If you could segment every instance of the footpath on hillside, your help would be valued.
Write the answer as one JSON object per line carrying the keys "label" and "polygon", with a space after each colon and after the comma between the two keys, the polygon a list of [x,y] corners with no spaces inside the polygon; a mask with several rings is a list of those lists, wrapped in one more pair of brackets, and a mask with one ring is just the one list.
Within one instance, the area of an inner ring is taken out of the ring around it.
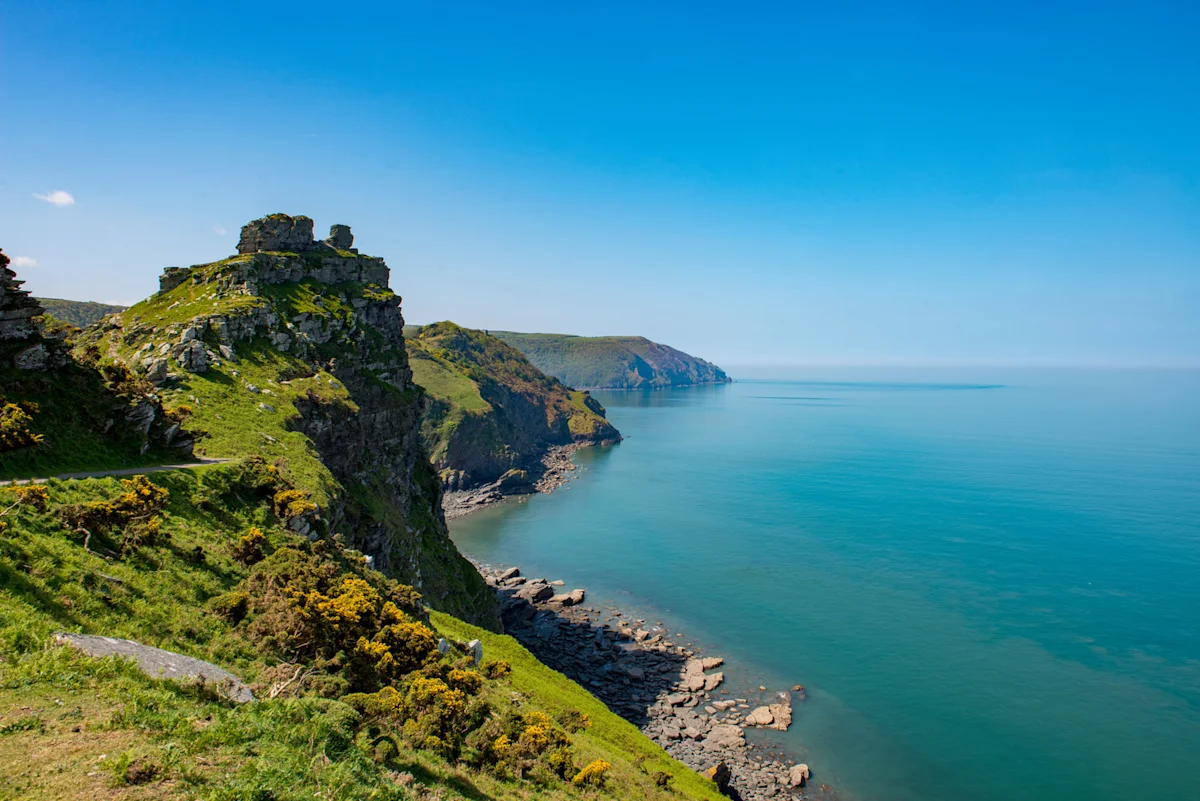
{"label": "footpath on hillside", "polygon": [[0,480],[0,486],[17,485],[35,483],[43,483],[51,479],[68,480],[73,480],[152,473],[173,470],[194,469],[206,466],[230,462],[232,459],[202,459],[195,462],[118,469],[57,474],[49,477],[35,477]]}

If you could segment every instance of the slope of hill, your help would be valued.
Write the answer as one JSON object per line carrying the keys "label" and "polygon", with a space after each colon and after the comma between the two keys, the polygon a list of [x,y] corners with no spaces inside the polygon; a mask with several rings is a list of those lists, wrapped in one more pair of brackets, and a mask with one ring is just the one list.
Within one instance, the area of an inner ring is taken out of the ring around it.
{"label": "slope of hill", "polygon": [[491,333],[523,353],[540,370],[575,388],[651,389],[702,384],[727,383],[731,380],[720,368],[706,361],[642,337],[628,336],[585,337],[559,334],[532,334],[492,330]]}
{"label": "slope of hill", "polygon": [[[673,759],[575,683],[539,663],[515,641],[421,607],[418,594],[371,569],[363,556],[329,537],[313,541],[290,530],[290,510],[277,500],[287,485],[268,461],[248,461],[124,480],[105,478],[0,490],[0,779],[1,799],[207,799],[211,801],[334,799],[552,800],[641,798],[650,801],[721,798],[711,784]],[[191,685],[149,678],[130,662],[91,658],[55,641],[60,630],[130,639],[214,663],[243,679],[258,699],[241,705],[225,700],[220,685]],[[480,639],[484,660],[476,666],[463,643]],[[446,654],[438,651],[438,637],[448,640]]]}
{"label": "slope of hill", "polygon": [[413,383],[403,340],[399,298],[388,288],[389,270],[383,260],[349,250],[349,229],[340,241],[314,242],[310,218],[273,215],[245,226],[237,255],[211,264],[166,269],[157,294],[79,334],[74,350],[78,357],[129,369],[159,387],[159,395],[195,439],[195,452],[205,457],[266,459],[297,494],[297,513],[288,520],[294,531],[311,536],[332,535],[369,555],[384,573],[417,587],[434,607],[493,628],[497,626],[496,602],[478,574],[450,543],[440,506],[441,487],[420,442],[422,390]]}
{"label": "slope of hill", "polygon": [[88,301],[78,301],[50,298],[36,298],[48,314],[58,320],[81,328],[85,328],[97,322],[107,315],[121,312],[127,307]]}
{"label": "slope of hill", "polygon": [[445,484],[452,489],[465,489],[501,480],[515,489],[528,488],[548,448],[555,445],[608,443],[620,440],[620,433],[604,419],[604,408],[585,392],[572,390],[538,370],[521,353],[493,336],[446,321],[421,327],[406,326],[406,343],[415,382],[425,389],[430,399],[422,425],[422,437]]}

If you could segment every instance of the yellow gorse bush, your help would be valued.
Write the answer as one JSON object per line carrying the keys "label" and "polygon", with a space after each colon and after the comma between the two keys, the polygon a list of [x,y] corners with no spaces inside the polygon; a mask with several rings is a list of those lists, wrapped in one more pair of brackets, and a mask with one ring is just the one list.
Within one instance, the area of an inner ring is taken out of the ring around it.
{"label": "yellow gorse bush", "polygon": [[38,409],[37,403],[25,403],[20,405],[12,403],[5,403],[0,409],[0,452],[6,451],[37,444],[43,441],[43,436],[32,432],[30,428],[32,421],[32,415],[37,413]]}
{"label": "yellow gorse bush", "polygon": [[605,782],[606,776],[611,767],[610,763],[600,759],[597,759],[590,763],[578,772],[572,780],[572,784],[576,786],[584,786],[603,787]]}

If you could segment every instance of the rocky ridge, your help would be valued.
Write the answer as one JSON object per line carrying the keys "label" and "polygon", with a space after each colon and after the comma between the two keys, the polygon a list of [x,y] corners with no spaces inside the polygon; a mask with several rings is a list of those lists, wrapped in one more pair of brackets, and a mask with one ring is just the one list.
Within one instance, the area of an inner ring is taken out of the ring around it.
{"label": "rocky ridge", "polygon": [[14,271],[9,268],[10,259],[0,250],[0,343],[18,345],[12,356],[13,365],[22,371],[38,371],[66,365],[66,355],[61,345],[42,336],[36,323],[37,319],[44,313],[44,307],[23,288],[24,281],[18,280]]}
{"label": "rocky ridge", "polygon": [[544,458],[552,449],[572,445],[597,445],[618,442],[622,435],[606,420],[606,411],[589,393],[572,390],[540,371],[518,351],[484,331],[469,329],[447,321],[423,326],[408,326],[404,334],[415,381],[425,389],[430,399],[422,425],[422,436],[447,491],[468,492],[477,497],[531,493],[548,473]]}
{"label": "rocky ridge", "polygon": [[[672,641],[660,626],[633,619],[616,610],[584,606],[585,590],[562,591],[563,582],[525,578],[518,568],[478,567],[500,599],[504,628],[542,661],[576,681],[682,762],[714,780],[726,795],[751,801],[773,798],[809,798],[810,769],[768,745],[747,742],[744,731],[755,728],[786,730],[792,719],[792,702],[805,700],[804,688],[798,685],[752,704],[750,697],[732,697],[725,686],[724,659],[704,656]],[[834,798],[824,784],[814,792],[821,798]]]}
{"label": "rocky ridge", "polygon": [[433,606],[489,628],[498,627],[495,600],[449,540],[440,506],[441,490],[419,436],[424,393],[413,383],[404,343],[400,298],[388,288],[390,271],[383,259],[357,253],[348,227],[335,225],[327,241],[313,241],[310,218],[272,215],[244,226],[237,255],[217,262],[164,270],[158,294],[84,331],[77,349],[93,348],[103,358],[127,365],[187,409],[202,435],[196,450],[209,457],[261,456],[275,463],[310,496],[317,508],[291,518],[292,530],[311,536],[332,534],[370,557],[379,570],[419,589]]}

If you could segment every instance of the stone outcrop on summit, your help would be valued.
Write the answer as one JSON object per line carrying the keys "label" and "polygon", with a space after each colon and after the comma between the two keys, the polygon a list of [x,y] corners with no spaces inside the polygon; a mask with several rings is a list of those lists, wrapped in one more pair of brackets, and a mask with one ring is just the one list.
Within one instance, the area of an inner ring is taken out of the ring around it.
{"label": "stone outcrop on summit", "polygon": [[441,509],[441,483],[431,467],[419,434],[425,396],[414,383],[405,347],[400,300],[388,287],[390,270],[383,260],[342,247],[354,241],[348,226],[334,225],[328,243],[313,240],[311,219],[275,214],[245,225],[236,255],[218,262],[165,270],[158,294],[84,332],[86,343],[112,355],[192,409],[193,420],[204,433],[197,441],[196,451],[208,457],[260,456],[274,460],[311,495],[316,511],[292,518],[294,530],[332,532],[371,558],[378,569],[420,590],[434,607],[491,627],[498,625],[494,600],[477,573],[450,543]]}

